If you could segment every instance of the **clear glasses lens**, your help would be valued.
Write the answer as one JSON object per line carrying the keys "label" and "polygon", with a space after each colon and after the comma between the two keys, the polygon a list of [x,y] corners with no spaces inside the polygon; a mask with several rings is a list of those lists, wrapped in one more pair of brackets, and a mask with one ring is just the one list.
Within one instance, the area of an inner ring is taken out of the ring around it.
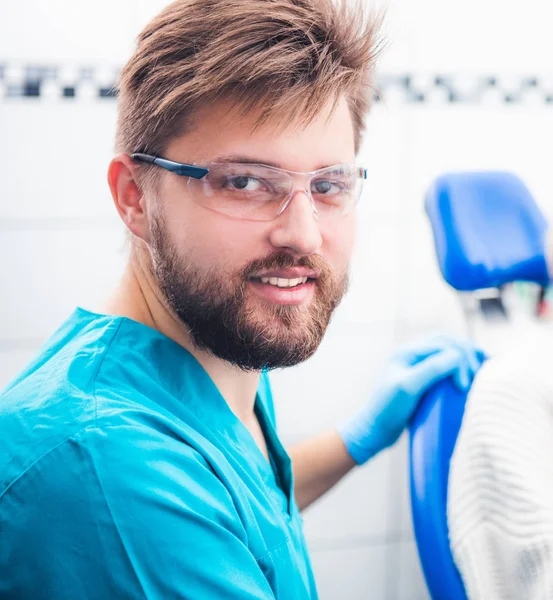
{"label": "clear glasses lens", "polygon": [[361,170],[357,167],[353,165],[339,165],[322,171],[311,180],[311,185],[310,190],[319,215],[322,219],[326,216],[336,216],[347,213],[355,204],[360,196],[363,182]]}
{"label": "clear glasses lens", "polygon": [[[255,220],[271,220],[275,218],[292,193],[296,184],[292,174],[257,165],[233,163],[212,163],[206,166],[210,172],[201,179],[189,179],[189,190],[196,201],[203,206],[227,215]],[[363,181],[361,168],[351,165],[339,165],[319,172],[302,184],[310,184],[310,190],[319,218],[343,214],[352,208],[360,196]]]}
{"label": "clear glasses lens", "polygon": [[291,191],[294,181],[283,173],[261,166],[244,164],[222,163],[206,165],[209,169],[209,173],[203,178],[198,180],[189,179],[189,189],[196,200],[201,204],[219,212],[233,216],[258,220],[270,220],[275,217],[282,201]]}

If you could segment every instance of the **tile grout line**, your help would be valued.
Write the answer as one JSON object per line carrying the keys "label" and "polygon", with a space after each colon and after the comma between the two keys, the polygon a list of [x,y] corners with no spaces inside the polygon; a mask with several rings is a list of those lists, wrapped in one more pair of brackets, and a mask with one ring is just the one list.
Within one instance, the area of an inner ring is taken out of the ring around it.
{"label": "tile grout line", "polygon": [[350,549],[381,546],[392,546],[396,544],[405,542],[410,540],[408,533],[398,533],[393,535],[357,536],[345,536],[342,538],[320,538],[319,540],[311,539],[307,539],[310,551],[318,552],[333,551],[338,551],[346,549]]}
{"label": "tile grout line", "polygon": [[93,231],[102,230],[117,230],[121,228],[120,223],[113,218],[107,217],[29,217],[13,218],[0,218],[0,232],[35,231],[56,231],[89,230]]}
{"label": "tile grout line", "polygon": [[[403,149],[400,155],[400,170],[406,175],[402,179],[403,188],[408,191],[411,186],[413,178],[413,154],[414,142],[413,117],[406,113],[403,117],[404,132],[403,141]],[[401,552],[397,553],[397,547],[387,546],[385,550],[385,595],[388,600],[397,600],[399,591],[399,584],[402,567],[402,559]],[[402,517],[401,512],[402,507],[401,494],[397,494],[397,488],[398,482],[402,491],[404,484],[403,477],[397,477],[398,469],[401,465],[401,456],[397,450],[393,455],[391,463],[391,472],[396,475],[394,481],[390,476],[389,489],[389,505],[391,509],[388,513],[388,532],[394,525],[395,519]],[[404,296],[400,282],[398,280],[396,291],[396,316],[394,332],[394,341],[397,345],[398,334],[399,316],[405,312],[405,308],[401,300]],[[408,266],[407,253],[401,253],[398,258],[396,266],[398,273],[407,272]],[[413,232],[409,229],[407,236],[410,248],[413,243]],[[401,194],[404,199],[409,196]]]}

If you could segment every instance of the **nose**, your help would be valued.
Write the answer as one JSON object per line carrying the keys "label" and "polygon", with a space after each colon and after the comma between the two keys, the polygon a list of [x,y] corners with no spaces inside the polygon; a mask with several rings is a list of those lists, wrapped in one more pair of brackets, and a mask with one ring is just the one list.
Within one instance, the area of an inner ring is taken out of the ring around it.
{"label": "nose", "polygon": [[291,197],[283,211],[274,221],[275,225],[270,234],[270,243],[277,248],[287,248],[300,255],[307,255],[319,252],[322,243],[322,239],[312,199],[306,191],[298,190]]}

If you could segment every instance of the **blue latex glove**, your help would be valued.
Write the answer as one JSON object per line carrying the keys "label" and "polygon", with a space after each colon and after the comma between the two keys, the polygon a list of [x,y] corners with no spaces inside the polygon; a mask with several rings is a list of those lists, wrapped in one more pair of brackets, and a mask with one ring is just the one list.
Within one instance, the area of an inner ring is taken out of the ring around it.
{"label": "blue latex glove", "polygon": [[341,426],[338,430],[349,453],[358,464],[362,464],[381,450],[393,444],[399,437],[411,418],[419,402],[426,391],[439,381],[451,375],[460,390],[468,390],[476,373],[485,359],[485,354],[469,342],[447,336],[438,336],[426,342],[405,347],[393,357],[383,379],[370,401],[358,414]]}

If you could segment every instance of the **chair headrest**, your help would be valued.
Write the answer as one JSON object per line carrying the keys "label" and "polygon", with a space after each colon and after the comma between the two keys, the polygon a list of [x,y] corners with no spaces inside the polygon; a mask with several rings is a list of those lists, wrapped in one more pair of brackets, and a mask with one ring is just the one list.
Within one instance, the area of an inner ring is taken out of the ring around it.
{"label": "chair headrest", "polygon": [[506,172],[446,173],[435,180],[426,195],[425,207],[432,226],[438,262],[444,279],[457,290],[466,291],[497,287],[516,281],[530,281],[545,286],[549,280],[544,252],[547,223],[528,189],[516,175]]}

